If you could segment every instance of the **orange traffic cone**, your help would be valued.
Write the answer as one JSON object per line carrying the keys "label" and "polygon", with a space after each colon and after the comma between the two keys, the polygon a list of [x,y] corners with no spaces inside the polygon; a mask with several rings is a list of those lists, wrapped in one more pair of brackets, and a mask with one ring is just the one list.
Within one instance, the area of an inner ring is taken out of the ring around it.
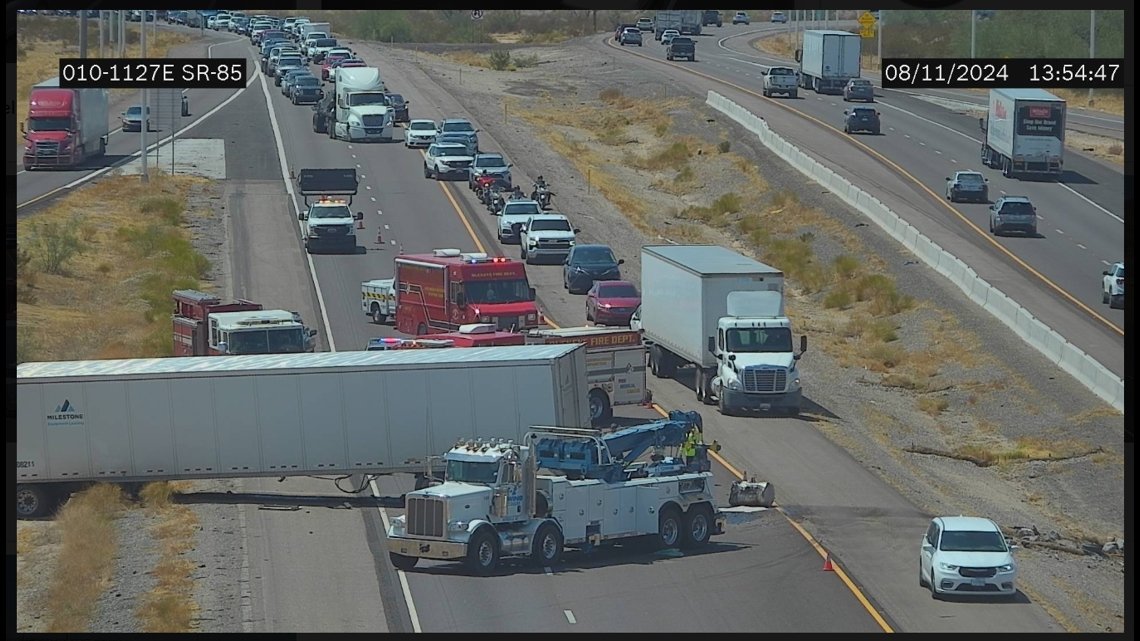
{"label": "orange traffic cone", "polygon": [[365,228],[364,223],[362,218],[358,219],[357,220],[356,225],[356,229],[358,230],[362,230]]}
{"label": "orange traffic cone", "polygon": [[378,228],[375,244],[378,245],[382,246],[384,243],[382,236],[382,228]]}
{"label": "orange traffic cone", "polygon": [[831,572],[834,571],[834,567],[829,552],[825,558],[825,562],[823,566],[823,571]]}

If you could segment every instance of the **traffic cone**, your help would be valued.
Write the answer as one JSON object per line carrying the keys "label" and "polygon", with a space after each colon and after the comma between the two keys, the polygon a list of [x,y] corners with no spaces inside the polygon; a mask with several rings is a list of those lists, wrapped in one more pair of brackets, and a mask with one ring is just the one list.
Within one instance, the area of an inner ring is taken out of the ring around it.
{"label": "traffic cone", "polygon": [[363,220],[363,218],[361,218],[357,220],[356,227],[357,230],[362,230],[365,228]]}
{"label": "traffic cone", "polygon": [[378,228],[377,234],[375,242],[376,245],[383,246],[384,242],[382,236],[382,228]]}
{"label": "traffic cone", "polygon": [[829,553],[828,552],[825,558],[825,562],[822,569],[827,572],[834,572],[834,567]]}

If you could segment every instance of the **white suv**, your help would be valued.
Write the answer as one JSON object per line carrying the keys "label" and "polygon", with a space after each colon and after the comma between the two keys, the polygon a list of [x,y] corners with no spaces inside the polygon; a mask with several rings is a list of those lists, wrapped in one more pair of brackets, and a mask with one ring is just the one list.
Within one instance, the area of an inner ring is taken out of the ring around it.
{"label": "white suv", "polygon": [[1016,594],[1017,565],[1012,552],[1016,547],[1009,544],[1001,530],[993,521],[984,518],[956,516],[944,516],[933,518],[921,543],[919,585],[930,589],[933,599],[947,594],[968,596],[973,595],[981,596],[994,595],[1011,597]]}
{"label": "white suv", "polygon": [[1124,305],[1124,262],[1119,262],[1112,265],[1109,269],[1102,272],[1103,277],[1102,282],[1102,303],[1109,304],[1111,308],[1118,309],[1123,309]]}
{"label": "white suv", "polygon": [[530,265],[537,258],[555,258],[561,261],[565,259],[574,245],[579,230],[572,227],[567,217],[561,214],[546,213],[529,217],[526,223],[519,228],[520,257]]}

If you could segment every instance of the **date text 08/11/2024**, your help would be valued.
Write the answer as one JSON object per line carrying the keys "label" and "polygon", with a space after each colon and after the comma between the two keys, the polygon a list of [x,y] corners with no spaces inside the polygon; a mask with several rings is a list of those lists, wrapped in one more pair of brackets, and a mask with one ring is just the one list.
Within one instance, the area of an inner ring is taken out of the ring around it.
{"label": "date text 08/11/2024", "polygon": [[61,58],[59,64],[59,87],[64,88],[144,89],[178,88],[185,89],[243,89],[248,81],[247,60],[240,58],[187,58],[183,59],[165,58],[144,59],[104,58]]}
{"label": "date text 08/11/2024", "polygon": [[900,59],[884,58],[882,66],[882,85],[887,89],[930,88],[986,89],[991,88],[1063,88],[1074,89],[1097,88],[1124,88],[1124,59]]}

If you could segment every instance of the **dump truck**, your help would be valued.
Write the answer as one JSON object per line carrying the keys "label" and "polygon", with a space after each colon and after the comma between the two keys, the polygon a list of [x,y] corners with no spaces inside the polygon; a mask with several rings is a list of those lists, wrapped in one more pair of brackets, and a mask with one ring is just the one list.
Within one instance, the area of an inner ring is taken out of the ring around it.
{"label": "dump truck", "polygon": [[254,354],[284,354],[314,351],[317,331],[306,326],[298,312],[283,310],[267,310],[259,303],[241,299],[226,303],[215,295],[194,290],[178,290],[173,293],[174,306],[173,327],[174,356],[204,356]]}
{"label": "dump truck", "polygon": [[984,165],[1000,170],[1006,178],[1039,176],[1058,180],[1063,172],[1063,162],[1066,118],[1066,101],[1042,89],[990,89],[987,115],[978,120],[984,135],[981,150],[981,160]]}
{"label": "dump truck", "polygon": [[584,348],[580,345],[522,346],[463,349],[372,351],[194,358],[172,358],[26,363],[16,366],[17,431],[16,514],[23,518],[49,515],[62,497],[95,481],[133,485],[153,481],[243,477],[334,476],[341,491],[362,492],[373,474],[415,473],[418,487],[427,487],[429,477],[444,471],[437,458],[460,438],[491,437],[521,441],[531,426],[549,424],[588,427]]}
{"label": "dump truck", "polygon": [[861,53],[862,41],[859,34],[844,31],[830,30],[806,30],[803,34],[803,48],[795,51],[795,60],[800,63],[799,74],[800,86],[822,94],[841,94],[848,81],[861,76]]}
{"label": "dump truck", "polygon": [[[485,575],[494,571],[503,557],[524,557],[543,568],[557,565],[566,546],[587,550],[636,537],[653,537],[664,548],[695,548],[707,545],[712,535],[724,533],[725,519],[712,497],[714,483],[706,444],[698,444],[690,457],[677,456],[677,449],[702,425],[699,413],[674,411],[665,419],[606,434],[588,429],[537,425],[520,441],[481,438],[459,441],[445,453],[446,476],[443,484],[406,493],[404,514],[391,519],[387,534],[390,561],[398,570],[411,571],[421,559],[465,562],[473,574]],[[640,460],[645,453],[653,453],[649,460]]]}
{"label": "dump truck", "polygon": [[69,168],[81,165],[90,158],[105,155],[109,132],[109,92],[105,89],[88,88],[80,89],[60,88],[58,77],[36,84],[30,91],[27,119],[21,126],[24,138],[23,167],[29,171],[44,168]]}
{"label": "dump truck", "polygon": [[641,310],[630,326],[640,331],[649,351],[649,370],[658,378],[672,378],[680,367],[692,366],[696,369],[695,388],[698,402],[717,405],[722,414],[731,415],[743,410],[770,410],[798,414],[801,403],[801,372],[796,365],[807,348],[806,336],[801,336],[799,353],[794,351],[791,324],[784,311],[784,274],[777,269],[723,247],[712,245],[652,245],[641,248]]}

